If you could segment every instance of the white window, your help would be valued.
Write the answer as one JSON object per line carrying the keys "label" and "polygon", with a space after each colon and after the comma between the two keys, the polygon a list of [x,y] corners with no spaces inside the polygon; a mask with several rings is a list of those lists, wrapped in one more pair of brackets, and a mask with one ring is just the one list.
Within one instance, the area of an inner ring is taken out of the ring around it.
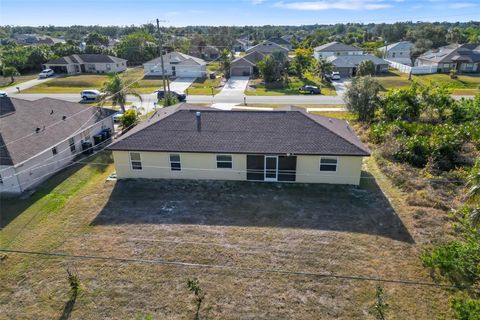
{"label": "white window", "polygon": [[216,159],[217,168],[226,168],[231,169],[233,165],[232,156],[233,155],[218,155],[217,154]]}
{"label": "white window", "polygon": [[142,170],[142,165],[140,153],[136,152],[130,152],[130,157],[131,169],[134,170]]}
{"label": "white window", "polygon": [[74,137],[71,137],[69,140],[69,144],[71,152],[74,153],[76,151],[75,140],[74,142]]}
{"label": "white window", "polygon": [[181,162],[180,155],[178,154],[170,154],[170,161],[171,171],[181,171]]}
{"label": "white window", "polygon": [[336,172],[337,170],[338,159],[335,157],[321,157],[320,162],[320,171]]}
{"label": "white window", "polygon": [[52,154],[55,155],[57,154],[57,149],[58,148],[54,147],[50,150],[52,150]]}

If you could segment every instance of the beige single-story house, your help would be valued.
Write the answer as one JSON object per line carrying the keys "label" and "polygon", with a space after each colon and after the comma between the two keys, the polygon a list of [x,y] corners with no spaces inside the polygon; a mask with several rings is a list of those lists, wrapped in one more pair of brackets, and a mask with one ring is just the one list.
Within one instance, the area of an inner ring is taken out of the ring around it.
{"label": "beige single-story house", "polygon": [[98,134],[102,133],[102,138],[108,139],[114,129],[112,115],[117,111],[96,107],[87,107],[82,104],[49,98],[44,98],[33,101],[14,98],[0,97],[0,193],[19,194],[38,185],[55,173],[68,165],[84,152],[90,151],[97,144],[103,143],[98,138]]}
{"label": "beige single-story house", "polygon": [[226,111],[205,107],[183,104],[160,109],[153,116],[130,131],[107,148],[112,150],[118,179],[190,179],[317,183],[358,185],[360,181],[362,158],[370,155],[369,149],[363,145],[346,121],[310,114],[303,109],[291,107],[274,109],[276,111]]}
{"label": "beige single-story house", "polygon": [[230,69],[230,76],[251,76],[258,73],[257,63],[262,60],[266,55],[257,51],[253,51],[253,52],[237,58],[231,62]]}
{"label": "beige single-story house", "polygon": [[326,60],[330,62],[334,65],[335,70],[339,72],[342,77],[356,76],[357,69],[360,64],[364,61],[372,61],[375,67],[375,74],[379,74],[388,72],[388,62],[375,56],[368,54],[361,55],[347,55],[333,56],[329,56]]}
{"label": "beige single-story house", "polygon": [[[166,76],[179,77],[188,77],[199,78],[207,76],[206,62],[202,59],[179,52],[175,51],[174,52],[170,52],[163,55],[163,59],[165,74]],[[162,76],[161,57],[158,57],[143,64],[145,76]]]}
{"label": "beige single-story house", "polygon": [[90,73],[99,73],[122,72],[127,69],[127,60],[112,56],[101,54],[75,54],[48,61],[48,62],[43,65],[44,68],[48,68],[53,70],[57,73],[71,74]]}

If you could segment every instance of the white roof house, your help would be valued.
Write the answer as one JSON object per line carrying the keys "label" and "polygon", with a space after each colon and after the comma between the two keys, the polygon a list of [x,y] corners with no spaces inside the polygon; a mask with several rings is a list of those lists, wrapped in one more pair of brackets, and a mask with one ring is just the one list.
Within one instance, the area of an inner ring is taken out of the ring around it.
{"label": "white roof house", "polygon": [[411,48],[414,46],[412,42],[408,41],[402,41],[394,43],[382,47],[378,49],[384,53],[384,59],[396,62],[407,65],[412,65],[411,54]]}
{"label": "white roof house", "polygon": [[101,54],[73,54],[73,55],[61,57],[56,59],[51,60],[45,63],[43,67],[52,69],[57,73],[77,74],[80,73],[100,73],[121,72],[127,70],[127,60],[112,56]]}
{"label": "white roof house", "polygon": [[314,57],[318,60],[321,58],[326,58],[331,56],[352,55],[363,55],[363,50],[350,45],[345,44],[338,42],[331,42],[314,48]]}
{"label": "white roof house", "polygon": [[[167,53],[163,56],[165,75],[176,77],[188,77],[192,78],[205,77],[207,73],[206,66],[206,62],[202,59],[179,52],[175,51],[173,52]],[[162,76],[161,59],[162,58],[158,57],[143,64],[144,70],[144,74],[147,76]]]}

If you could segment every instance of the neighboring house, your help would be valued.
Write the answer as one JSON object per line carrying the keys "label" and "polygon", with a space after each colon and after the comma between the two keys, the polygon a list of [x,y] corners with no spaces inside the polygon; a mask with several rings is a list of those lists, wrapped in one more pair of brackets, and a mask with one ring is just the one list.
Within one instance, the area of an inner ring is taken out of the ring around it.
{"label": "neighboring house", "polygon": [[268,39],[268,41],[273,42],[281,46],[286,48],[290,51],[292,51],[293,47],[293,46],[290,41],[287,40],[283,38],[279,37],[275,37]]}
{"label": "neighboring house", "polygon": [[240,39],[236,39],[234,44],[233,46],[233,50],[236,52],[244,52],[249,49],[250,46],[250,42],[248,38],[238,38]]}
{"label": "neighboring house", "polygon": [[443,73],[448,73],[452,69],[456,70],[460,73],[480,73],[480,44],[462,44],[464,45],[455,44],[453,45],[445,46],[435,50],[431,50],[419,56],[415,62],[415,66],[432,66],[437,68],[438,72]]}
{"label": "neighboring house", "polygon": [[310,114],[302,108],[277,108],[273,111],[228,111],[184,104],[160,109],[148,120],[134,128],[108,147],[113,153],[118,179],[140,178],[151,179],[193,179],[254,181],[343,184],[358,185],[360,181],[362,162],[363,157],[369,156],[370,152],[357,137],[347,121]]}
{"label": "neighboring house", "polygon": [[369,60],[373,62],[375,66],[376,74],[388,72],[388,62],[375,56],[368,54],[364,54],[362,55],[351,55],[331,56],[326,59],[334,65],[336,71],[338,71],[342,77],[355,76],[359,64],[364,61]]}
{"label": "neighboring house", "polygon": [[396,62],[410,66],[412,65],[411,54],[411,48],[415,45],[409,41],[402,41],[395,43],[379,48],[379,51],[383,53],[383,58],[392,61]]}
{"label": "neighboring house", "polygon": [[206,46],[200,49],[202,49],[201,51],[197,50],[200,48],[196,47],[194,47],[190,50],[189,54],[193,56],[199,58],[209,61],[215,60],[219,58],[222,49],[212,46]]}
{"label": "neighboring house", "polygon": [[96,107],[87,107],[81,104],[48,98],[31,101],[16,98],[0,97],[0,192],[17,194],[36,186],[48,178],[54,173],[70,164],[82,151],[83,142],[94,142],[92,137],[106,129],[113,133],[113,122],[112,115],[117,111]]}
{"label": "neighboring house", "polygon": [[22,34],[14,36],[15,40],[18,44],[29,45],[45,44],[49,45],[53,45],[57,43],[66,43],[65,39],[56,38],[48,36],[44,36],[36,34]]}
{"label": "neighboring house", "polygon": [[318,60],[321,58],[327,58],[331,56],[355,55],[363,55],[363,50],[355,47],[338,42],[331,42],[314,48],[314,57]]}
{"label": "neighboring house", "polygon": [[109,42],[108,43],[107,48],[113,49],[117,45],[120,43],[120,40],[118,39],[109,38]]}
{"label": "neighboring house", "polygon": [[[206,62],[202,59],[179,52],[174,51],[163,55],[165,75],[176,77],[204,77],[207,75]],[[143,64],[144,70],[144,74],[148,76],[162,76],[161,60],[160,56]]]}
{"label": "neighboring house", "polygon": [[257,63],[262,60],[265,56],[264,54],[256,51],[237,58],[231,62],[230,71],[230,76],[252,76],[258,73]]}
{"label": "neighboring house", "polygon": [[84,73],[100,73],[121,72],[127,70],[127,60],[103,54],[75,54],[73,55],[67,56],[52,60],[44,64],[44,68],[49,68],[53,70],[57,73],[75,74]]}
{"label": "neighboring house", "polygon": [[246,53],[250,53],[255,51],[259,52],[263,54],[270,54],[273,52],[278,51],[283,52],[288,55],[289,49],[280,45],[277,44],[271,41],[266,40],[246,50]]}

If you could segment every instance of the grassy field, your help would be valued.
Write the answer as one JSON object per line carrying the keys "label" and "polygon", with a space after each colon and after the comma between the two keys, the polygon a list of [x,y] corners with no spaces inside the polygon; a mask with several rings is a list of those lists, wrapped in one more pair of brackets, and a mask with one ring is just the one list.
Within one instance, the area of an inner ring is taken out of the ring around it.
{"label": "grassy field", "polygon": [[[428,75],[415,75],[411,78],[423,85],[428,85],[433,82],[444,84],[448,87],[451,93],[455,95],[473,95],[480,92],[480,75],[459,75],[457,79],[451,79],[448,74],[430,74]],[[408,87],[411,83],[408,79],[408,75],[396,70],[390,70],[388,74],[375,77],[383,87],[383,91],[387,91],[395,89]]]}
{"label": "grassy field", "polygon": [[221,91],[217,88],[220,84],[222,80],[222,77],[217,77],[216,79],[202,78],[197,78],[192,84],[188,89],[187,87],[186,93],[189,95],[210,95],[214,95],[220,92]]}
{"label": "grassy field", "polygon": [[10,77],[0,77],[0,88],[4,88],[17,85],[23,82],[34,79],[38,78],[38,74],[29,74],[31,75],[27,75],[15,76],[14,79],[15,80],[12,84]]}
{"label": "grassy field", "polygon": [[[69,254],[138,259],[128,261],[7,254],[0,255],[0,318],[65,319],[69,316],[74,319],[135,319],[150,315],[155,319],[193,319],[195,312],[195,300],[186,287],[187,278],[197,277],[206,296],[200,308],[200,317],[211,319],[234,319],[245,318],[268,319],[290,318],[303,319],[374,319],[368,314],[374,301],[376,282],[325,277],[314,274],[329,274],[430,281],[427,271],[421,266],[418,256],[432,231],[419,217],[412,216],[412,212],[395,188],[388,186],[372,159],[368,159],[360,188],[328,185],[306,185],[235,182],[163,181],[132,181],[106,182],[105,178],[113,171],[113,165],[98,165],[112,161],[108,153],[91,160],[95,164],[70,168],[53,177],[28,199],[1,199],[2,229],[0,233],[1,247],[19,250],[62,252]],[[382,282],[389,306],[388,319],[450,319],[446,294],[440,288]],[[81,285],[81,294],[72,301],[65,272],[67,267],[77,271]],[[210,267],[162,264],[157,261],[205,264],[225,267]],[[390,198],[385,198],[372,174]],[[307,271],[310,275],[290,273]],[[284,269],[286,273],[270,272]]]}
{"label": "grassy field", "polygon": [[[100,89],[108,78],[108,76],[104,74],[80,74],[82,75],[67,76],[51,80],[31,88],[23,91],[25,93],[79,93],[85,89]],[[140,93],[150,93],[162,86],[162,80],[157,77],[142,78],[143,76],[143,68],[137,68],[135,69],[130,69],[122,73],[121,76],[128,81],[135,81],[141,78],[133,87]]]}
{"label": "grassy field", "polygon": [[327,83],[321,83],[319,78],[308,74],[305,80],[302,80],[296,77],[290,77],[290,81],[288,86],[280,85],[267,85],[263,84],[261,79],[252,80],[249,82],[255,86],[255,90],[249,90],[245,91],[245,95],[271,96],[292,95],[303,95],[298,90],[301,86],[306,85],[314,85],[320,87],[322,95],[336,95],[336,92],[332,85]]}

